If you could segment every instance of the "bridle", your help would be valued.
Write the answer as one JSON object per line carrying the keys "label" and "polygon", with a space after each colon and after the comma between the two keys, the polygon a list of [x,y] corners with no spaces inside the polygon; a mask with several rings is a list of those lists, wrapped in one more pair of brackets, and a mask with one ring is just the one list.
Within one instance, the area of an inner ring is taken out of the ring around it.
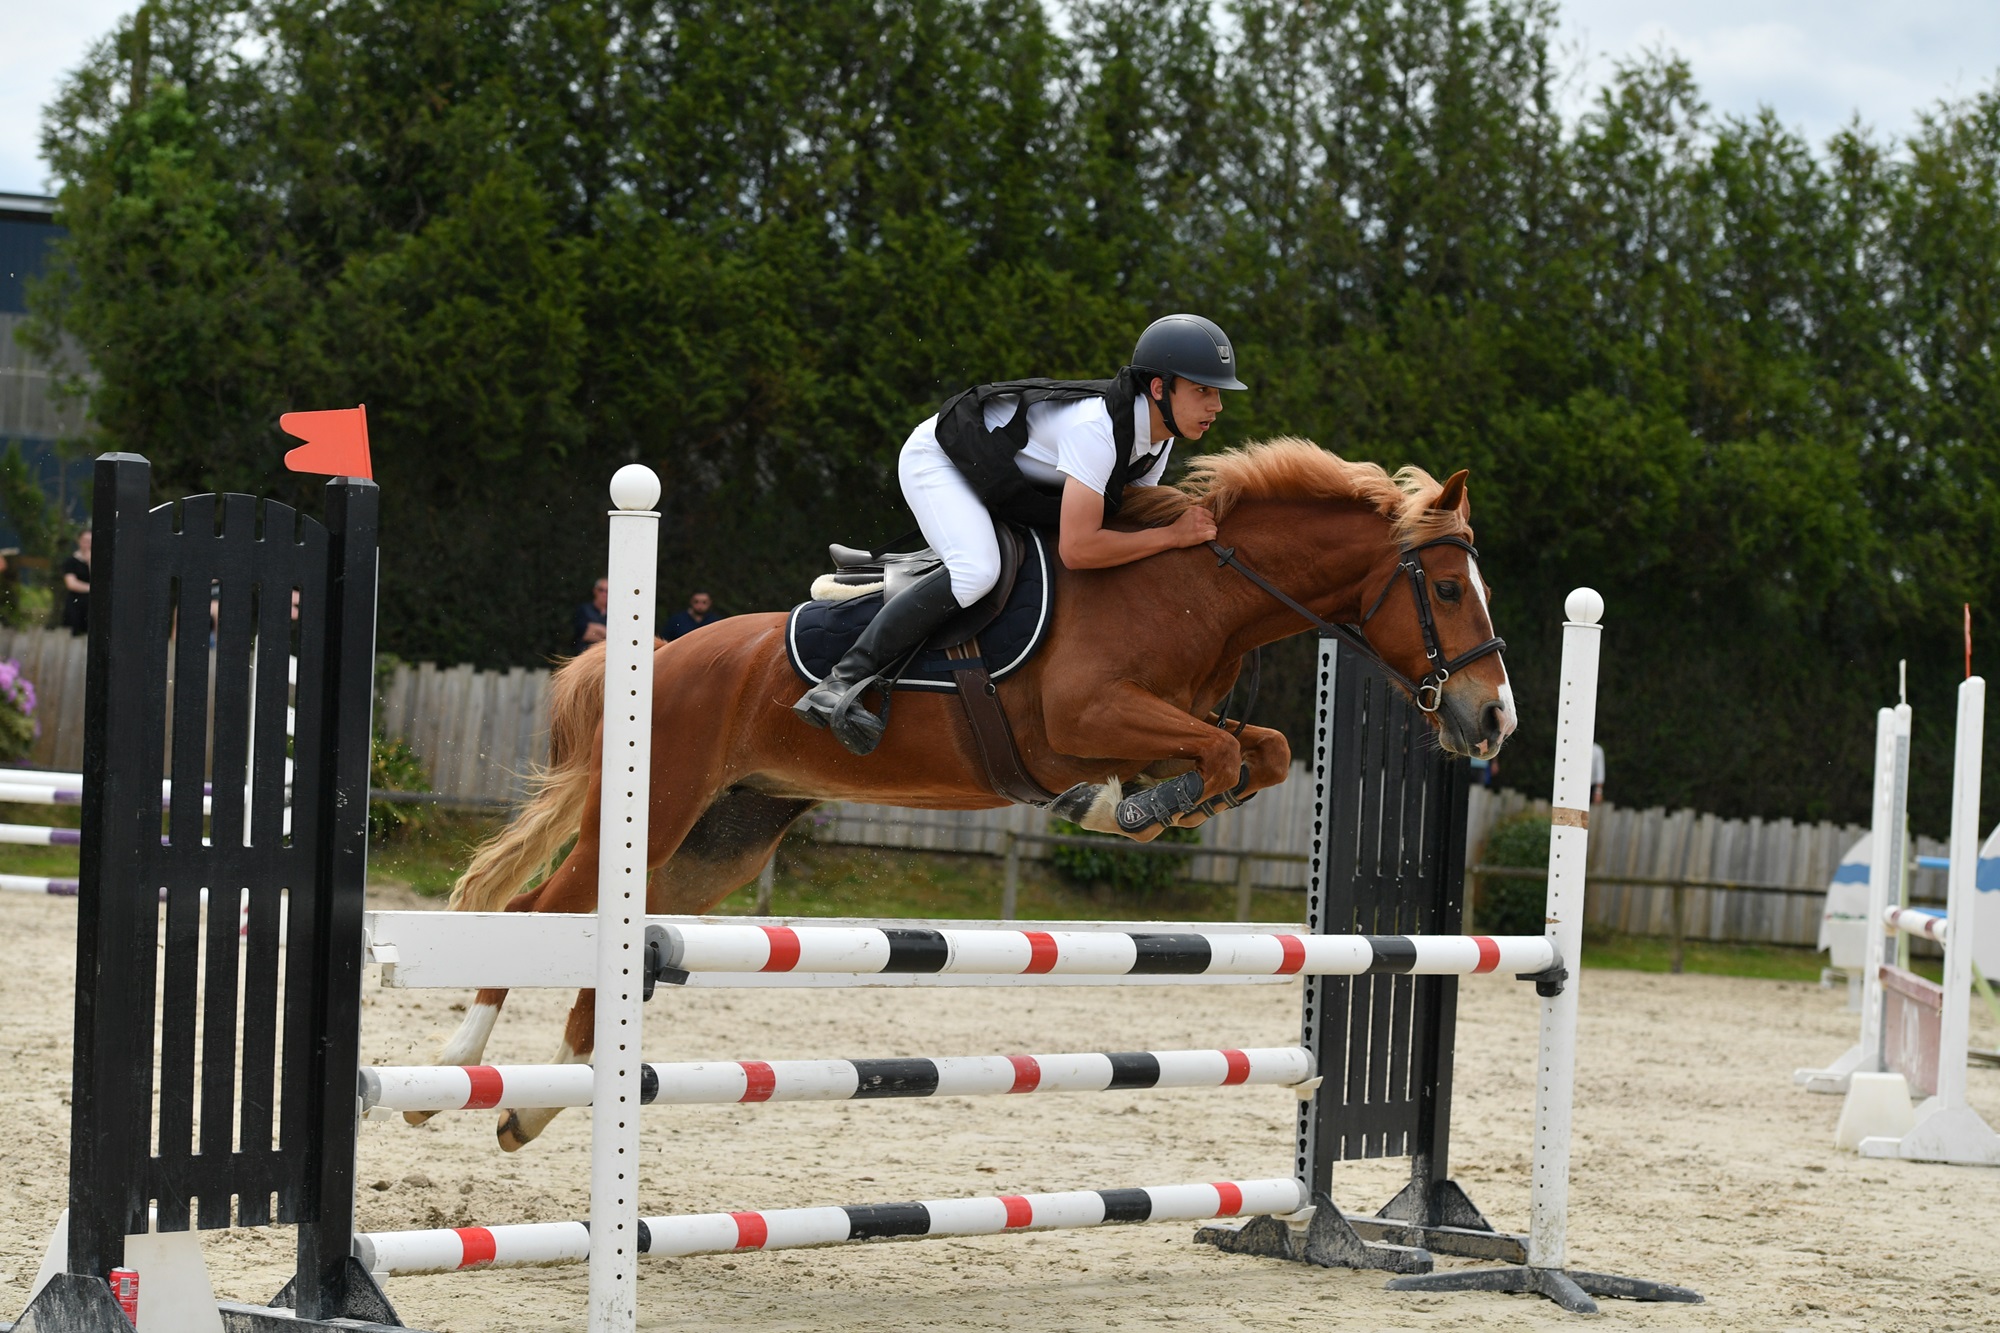
{"label": "bridle", "polygon": [[[1458,536],[1443,536],[1402,547],[1398,564],[1358,624],[1335,623],[1318,616],[1237,558],[1235,549],[1211,540],[1208,545],[1218,558],[1218,567],[1228,566],[1323,633],[1340,638],[1361,653],[1410,693],[1420,711],[1434,714],[1441,704],[1443,687],[1454,673],[1485,656],[1505,652],[1505,641],[1495,636],[1452,658],[1445,660],[1427,587],[1427,576],[1419,554],[1433,547],[1452,546],[1463,550],[1476,561],[1477,549]],[[1407,574],[1430,668],[1420,680],[1414,681],[1390,666],[1368,639],[1363,628],[1381,608],[1397,581],[1397,573]]]}

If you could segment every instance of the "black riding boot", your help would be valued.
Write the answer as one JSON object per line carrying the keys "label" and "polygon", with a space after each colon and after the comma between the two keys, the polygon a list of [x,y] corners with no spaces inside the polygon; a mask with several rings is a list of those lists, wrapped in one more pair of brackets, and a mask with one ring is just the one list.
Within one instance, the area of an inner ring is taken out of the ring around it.
{"label": "black riding boot", "polygon": [[879,745],[887,722],[866,709],[861,698],[882,673],[893,668],[961,608],[952,591],[948,570],[942,566],[911,584],[885,605],[829,674],[793,704],[793,712],[813,727],[831,727],[836,739],[853,754],[867,755]]}

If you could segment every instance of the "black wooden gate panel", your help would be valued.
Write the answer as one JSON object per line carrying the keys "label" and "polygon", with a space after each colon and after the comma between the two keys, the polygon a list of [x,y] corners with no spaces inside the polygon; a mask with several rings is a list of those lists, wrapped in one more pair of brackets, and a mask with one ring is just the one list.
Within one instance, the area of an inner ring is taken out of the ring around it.
{"label": "black wooden gate panel", "polygon": [[106,454],[95,467],[92,615],[88,662],[70,1207],[70,1272],[101,1275],[121,1260],[124,1235],[147,1230],[150,1205],[161,1230],[300,1223],[299,1313],[317,1315],[338,1305],[351,1237],[355,1115],[349,1088],[358,1059],[362,899],[365,875],[378,508],[373,482],[341,478],[327,486],[327,523],[247,495],[204,495],[150,508],[150,466],[136,455]]}
{"label": "black wooden gate panel", "polygon": [[[1462,919],[1468,783],[1465,764],[1440,750],[1424,717],[1372,663],[1336,639],[1322,639],[1317,684],[1320,723],[1313,758],[1315,794],[1308,883],[1308,925],[1317,934],[1456,934]],[[1298,1171],[1314,1192],[1331,1195],[1334,1164],[1367,1157],[1410,1156],[1416,1195],[1427,1199],[1448,1174],[1448,1124],[1457,978],[1377,976],[1309,979],[1303,1038],[1324,1081],[1312,1101],[1301,1108]]]}

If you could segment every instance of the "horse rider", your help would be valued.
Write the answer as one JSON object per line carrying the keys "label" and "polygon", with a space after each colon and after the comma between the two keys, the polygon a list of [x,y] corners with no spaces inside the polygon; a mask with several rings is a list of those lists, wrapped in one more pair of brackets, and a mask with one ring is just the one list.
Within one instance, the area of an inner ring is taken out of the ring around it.
{"label": "horse rider", "polygon": [[943,563],[889,600],[834,668],[794,704],[793,711],[813,727],[829,728],[848,751],[865,756],[879,744],[886,722],[863,706],[862,694],[959,611],[973,605],[995,588],[1002,570],[994,519],[1057,532],[1060,558],[1069,569],[1117,567],[1165,550],[1197,545],[1215,538],[1215,520],[1207,507],[1190,507],[1170,526],[1126,532],[1107,526],[1119,511],[1126,487],[1158,484],[1176,437],[1196,442],[1223,409],[1222,390],[1243,390],[1230,340],[1216,324],[1200,315],[1176,314],[1156,320],[1141,333],[1128,365],[1112,379],[1097,381],[1020,380],[980,385],[956,396],[912,431],[899,456],[900,486],[926,541]]}

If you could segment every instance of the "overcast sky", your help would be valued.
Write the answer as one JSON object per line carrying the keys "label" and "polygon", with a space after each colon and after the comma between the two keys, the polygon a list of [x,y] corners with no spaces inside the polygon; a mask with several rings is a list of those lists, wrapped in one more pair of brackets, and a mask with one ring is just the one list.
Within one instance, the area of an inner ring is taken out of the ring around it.
{"label": "overcast sky", "polygon": [[[1568,93],[1573,110],[1608,76],[1615,61],[1660,46],[1687,56],[1706,98],[1716,110],[1749,114],[1765,103],[1818,143],[1855,113],[1884,134],[1900,133],[1913,124],[1915,109],[1990,86],[2000,63],[2000,0],[1562,0],[1563,66],[1583,70]],[[62,73],[78,64],[88,43],[137,6],[135,0],[0,0],[0,192],[42,193],[47,171],[38,158],[40,114]]]}

